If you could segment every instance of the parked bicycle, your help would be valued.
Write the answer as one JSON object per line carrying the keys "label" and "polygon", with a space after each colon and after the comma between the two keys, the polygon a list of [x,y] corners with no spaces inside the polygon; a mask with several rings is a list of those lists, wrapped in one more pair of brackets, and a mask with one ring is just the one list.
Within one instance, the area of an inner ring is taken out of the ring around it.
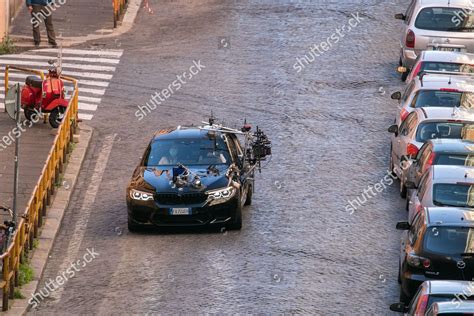
{"label": "parked bicycle", "polygon": [[3,254],[8,248],[9,243],[11,235],[12,235],[16,227],[16,223],[13,219],[13,211],[9,208],[4,206],[0,206],[0,211],[4,211],[7,212],[11,220],[5,220],[2,225],[1,223],[0,226],[0,254]]}

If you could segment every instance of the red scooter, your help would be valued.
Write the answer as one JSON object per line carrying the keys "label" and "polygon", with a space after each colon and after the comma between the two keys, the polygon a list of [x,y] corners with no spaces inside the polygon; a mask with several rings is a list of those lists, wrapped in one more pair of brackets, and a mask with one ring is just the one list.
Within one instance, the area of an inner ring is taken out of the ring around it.
{"label": "red scooter", "polygon": [[50,66],[48,74],[44,80],[36,76],[28,76],[21,91],[21,106],[24,111],[25,116],[28,120],[33,121],[33,115],[41,115],[44,113],[49,113],[49,123],[53,128],[57,128],[60,124],[63,118],[69,102],[65,98],[64,84],[60,77],[59,66],[52,60],[48,62]]}

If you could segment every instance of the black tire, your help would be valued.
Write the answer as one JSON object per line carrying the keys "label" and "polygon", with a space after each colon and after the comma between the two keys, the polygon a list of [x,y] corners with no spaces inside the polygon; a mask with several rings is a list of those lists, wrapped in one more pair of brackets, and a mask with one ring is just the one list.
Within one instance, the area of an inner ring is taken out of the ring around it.
{"label": "black tire", "polygon": [[410,301],[411,300],[409,296],[407,296],[403,290],[403,288],[401,285],[400,290],[400,302],[403,302],[405,305],[409,305]]}
{"label": "black tire", "polygon": [[408,213],[409,209],[409,199],[407,197],[406,201],[406,205],[405,208]]}
{"label": "black tire", "polygon": [[61,123],[62,119],[63,119],[64,113],[66,109],[63,107],[61,107],[59,106],[52,111],[49,116],[49,121],[50,125],[54,128],[58,128]]}
{"label": "black tire", "polygon": [[252,204],[253,188],[253,186],[251,185],[249,185],[247,191],[247,195],[246,200],[244,204],[246,206],[248,206]]}
{"label": "black tire", "polygon": [[227,229],[232,230],[240,230],[242,227],[242,208],[240,200],[240,197],[238,201],[239,206],[236,209],[234,215],[232,219],[232,222],[226,225]]}
{"label": "black tire", "polygon": [[141,231],[141,225],[136,223],[129,215],[128,217],[128,230],[131,232],[137,232]]}
{"label": "black tire", "polygon": [[394,167],[392,155],[392,146],[390,149],[390,161],[389,166],[390,170],[389,170],[391,174],[394,178],[398,178],[395,172],[394,171]]}
{"label": "black tire", "polygon": [[407,71],[401,74],[401,78],[400,78],[402,82],[405,82],[409,74],[409,70],[407,67]]}
{"label": "black tire", "polygon": [[34,120],[33,121],[33,116],[34,116],[36,112],[30,109],[26,109],[25,107],[24,112],[25,118],[29,121],[33,122]]}
{"label": "black tire", "polygon": [[400,196],[405,199],[407,198],[407,190],[406,186],[405,186],[403,181],[400,181]]}
{"label": "black tire", "polygon": [[401,279],[401,273],[400,266],[399,264],[398,273],[398,280],[397,278],[398,284],[402,285],[401,284],[402,282]]}

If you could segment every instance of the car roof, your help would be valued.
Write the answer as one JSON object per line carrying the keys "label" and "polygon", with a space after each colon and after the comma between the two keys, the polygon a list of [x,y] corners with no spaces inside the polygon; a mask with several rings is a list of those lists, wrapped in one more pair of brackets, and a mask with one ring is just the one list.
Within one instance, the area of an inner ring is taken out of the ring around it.
{"label": "car roof", "polygon": [[420,57],[422,61],[433,62],[459,63],[460,64],[470,64],[474,65],[474,54],[470,53],[454,52],[447,51],[431,50],[422,51],[421,57]]}
{"label": "car roof", "polygon": [[443,180],[451,180],[457,182],[474,183],[474,167],[465,166],[449,165],[435,165],[430,167],[430,171],[432,178],[438,181]]}
{"label": "car roof", "polygon": [[460,304],[454,304],[450,301],[448,302],[437,302],[433,304],[430,308],[431,309],[435,312],[436,312],[436,315],[446,313],[454,313],[457,315],[463,313],[474,313],[474,302],[466,301],[462,301],[458,303]]}
{"label": "car roof", "polygon": [[429,294],[449,294],[470,293],[466,290],[472,289],[471,282],[467,281],[452,281],[437,280],[433,281],[426,281],[429,289]]}
{"label": "car roof", "polygon": [[474,227],[474,209],[467,208],[445,207],[429,207],[425,208],[427,222],[429,226],[455,226],[470,227]]}
{"label": "car roof", "polygon": [[432,144],[433,151],[436,153],[464,153],[468,154],[473,153],[474,155],[474,141],[459,139],[434,139],[427,142]]}
{"label": "car roof", "polygon": [[[184,128],[178,127],[177,128],[163,129],[156,132],[153,138],[153,141],[160,140],[183,139],[205,139],[209,137],[209,131],[207,130],[201,129],[197,127],[188,127]],[[218,131],[214,132],[218,135],[221,135],[222,133]]]}
{"label": "car roof", "polygon": [[456,7],[460,6],[461,7],[468,6],[466,7],[471,7],[471,0],[421,0],[420,3],[423,7],[432,7],[441,6],[452,7]]}
{"label": "car roof", "polygon": [[454,75],[450,74],[432,73],[424,73],[422,80],[418,75],[414,78],[417,88],[416,90],[431,90],[450,89],[454,89],[458,90],[462,92],[474,92],[474,75],[465,74],[467,75],[458,74]]}
{"label": "car roof", "polygon": [[474,114],[469,113],[468,111],[460,111],[455,108],[447,107],[422,107],[420,108],[416,108],[415,110],[418,114],[420,121],[431,120],[446,120],[473,121],[474,123]]}

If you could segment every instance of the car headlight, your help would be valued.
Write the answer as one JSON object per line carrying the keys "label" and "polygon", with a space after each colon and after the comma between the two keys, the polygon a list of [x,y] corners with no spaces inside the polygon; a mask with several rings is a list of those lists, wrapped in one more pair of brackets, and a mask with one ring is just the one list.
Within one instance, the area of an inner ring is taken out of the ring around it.
{"label": "car headlight", "polygon": [[152,193],[145,192],[133,189],[131,189],[129,195],[130,193],[130,198],[134,199],[135,200],[146,201],[153,200],[154,198]]}
{"label": "car headlight", "polygon": [[227,188],[211,191],[209,191],[207,192],[209,199],[214,200],[219,200],[228,199],[232,197],[235,193],[235,191],[236,191],[234,187],[227,187]]}

